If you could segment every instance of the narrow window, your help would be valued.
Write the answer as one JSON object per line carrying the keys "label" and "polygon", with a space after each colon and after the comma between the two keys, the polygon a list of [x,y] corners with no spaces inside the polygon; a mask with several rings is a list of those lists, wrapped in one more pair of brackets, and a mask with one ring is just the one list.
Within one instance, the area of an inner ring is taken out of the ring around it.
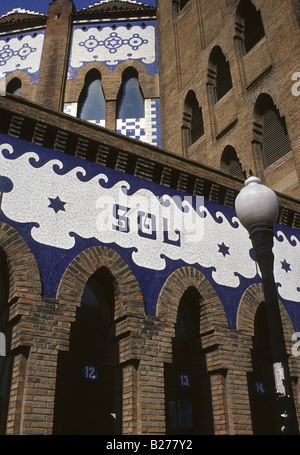
{"label": "narrow window", "polygon": [[213,80],[215,91],[215,102],[219,101],[232,87],[232,81],[229,62],[226,59],[220,47],[218,46],[212,50],[210,58],[210,65],[209,72],[210,76]]}
{"label": "narrow window", "polygon": [[237,9],[237,14],[238,22],[240,22],[244,33],[243,34],[244,50],[246,54],[265,36],[264,28],[262,20],[260,11],[256,9],[251,0],[241,0]]}
{"label": "narrow window", "polygon": [[91,121],[91,120],[96,121],[105,120],[106,105],[103,91],[101,83],[101,76],[99,72],[95,70],[92,70],[87,73],[84,86],[79,98],[78,103],[78,117],[84,120]]}
{"label": "narrow window", "polygon": [[186,152],[189,146],[197,141],[204,133],[204,126],[203,121],[202,110],[198,103],[195,93],[193,91],[189,91],[186,97],[184,106],[183,121],[182,132],[183,130],[183,146]]}
{"label": "narrow window", "polygon": [[258,115],[259,115],[262,127],[262,153],[265,167],[270,165],[286,154],[291,151],[291,147],[286,125],[284,117],[280,115],[279,111],[276,107],[271,97],[264,94],[259,97],[256,103],[255,110]]}
{"label": "narrow window", "polygon": [[12,94],[16,96],[20,96],[21,98],[21,80],[18,78],[14,78],[7,84],[6,91],[6,92]]}
{"label": "narrow window", "polygon": [[138,79],[138,75],[137,71],[132,68],[130,68],[123,73],[123,79],[117,102],[117,119],[131,119],[144,118],[145,116],[144,99],[140,87]]}
{"label": "narrow window", "polygon": [[191,125],[190,129],[191,133],[191,142],[192,144],[198,140],[204,133],[204,127],[203,122],[202,111],[201,107],[199,107],[196,97],[194,96],[190,101],[191,121]]}
{"label": "narrow window", "polygon": [[222,154],[221,161],[221,169],[233,176],[237,177],[244,180],[245,178],[245,173],[243,172],[241,164],[237,156],[237,154],[235,150],[232,146],[226,146]]}
{"label": "narrow window", "polygon": [[191,1],[189,0],[173,0],[173,2],[175,10],[177,13],[181,11],[186,5],[187,4]]}
{"label": "narrow window", "polygon": [[296,18],[299,26],[300,26],[300,0],[293,0],[292,3],[293,3],[293,7]]}

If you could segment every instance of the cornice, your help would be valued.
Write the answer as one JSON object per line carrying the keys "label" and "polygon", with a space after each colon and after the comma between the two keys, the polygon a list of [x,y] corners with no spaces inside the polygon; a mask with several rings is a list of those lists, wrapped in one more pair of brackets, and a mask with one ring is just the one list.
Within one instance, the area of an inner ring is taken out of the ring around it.
{"label": "cornice", "polygon": [[5,32],[21,30],[30,28],[34,28],[38,26],[46,26],[47,16],[43,14],[36,14],[16,13],[11,14],[0,17],[0,32]]}
{"label": "cornice", "polygon": [[120,1],[113,0],[110,2],[96,5],[76,11],[73,15],[73,20],[78,20],[100,18],[126,17],[139,16],[156,16],[156,9],[155,7],[143,4],[136,4]]}

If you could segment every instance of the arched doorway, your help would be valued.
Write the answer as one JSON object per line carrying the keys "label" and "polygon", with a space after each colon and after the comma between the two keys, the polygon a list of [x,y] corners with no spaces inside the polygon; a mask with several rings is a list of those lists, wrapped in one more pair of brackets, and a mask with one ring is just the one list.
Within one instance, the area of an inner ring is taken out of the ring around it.
{"label": "arched doorway", "polygon": [[113,277],[106,267],[100,267],[89,279],[85,287],[76,315],[76,319],[71,328],[69,352],[59,352],[54,421],[54,434],[119,434],[121,430],[121,371],[118,365],[118,348],[114,333],[114,290]]}
{"label": "arched doorway", "polygon": [[11,327],[9,324],[9,307],[8,303],[9,289],[9,276],[7,264],[7,259],[5,254],[0,247],[0,436],[6,433],[7,418],[10,392],[12,363],[12,357],[10,352],[11,336]]}
{"label": "arched doorway", "polygon": [[269,341],[266,315],[265,302],[261,302],[255,314],[254,327],[253,347],[251,355],[252,357],[252,372],[248,374],[249,386],[249,396],[252,422],[254,434],[263,435],[269,435],[276,434],[276,398],[274,376]]}
{"label": "arched doorway", "polygon": [[213,434],[214,432],[210,383],[210,378],[207,369],[205,355],[201,345],[200,330],[201,317],[200,310],[200,303],[202,298],[198,290],[194,287],[190,285],[184,293],[180,301],[178,309],[172,348],[173,352],[172,364],[166,364],[165,369],[166,422],[166,434]]}

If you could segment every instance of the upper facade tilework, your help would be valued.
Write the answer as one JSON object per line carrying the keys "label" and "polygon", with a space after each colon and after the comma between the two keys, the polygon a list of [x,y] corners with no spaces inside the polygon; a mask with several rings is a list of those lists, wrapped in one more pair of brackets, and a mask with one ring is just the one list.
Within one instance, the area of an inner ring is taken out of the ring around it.
{"label": "upper facade tilework", "polygon": [[146,67],[149,74],[157,74],[158,70],[157,54],[156,49],[156,34],[155,21],[136,21],[108,22],[98,22],[94,24],[74,25],[73,32],[71,50],[70,54],[68,78],[71,79],[75,78],[79,69],[86,64],[92,62],[99,62],[103,63],[113,72],[117,65],[123,61],[133,59],[142,62]]}
{"label": "upper facade tilework", "polygon": [[12,72],[18,70],[26,72],[31,77],[31,83],[36,83],[38,79],[45,32],[45,29],[36,31],[24,32],[16,34],[5,35],[0,37],[0,80]]}

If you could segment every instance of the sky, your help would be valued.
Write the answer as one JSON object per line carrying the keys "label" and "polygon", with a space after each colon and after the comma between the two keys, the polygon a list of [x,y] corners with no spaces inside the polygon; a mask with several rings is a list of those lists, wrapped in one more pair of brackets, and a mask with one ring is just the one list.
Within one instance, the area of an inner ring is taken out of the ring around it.
{"label": "sky", "polygon": [[[48,6],[53,0],[0,0],[0,16],[15,8],[19,7],[25,9],[34,11],[46,14],[48,10]],[[78,10],[100,1],[98,0],[73,0],[76,8]],[[154,5],[154,0],[138,0],[144,2],[150,5]]]}

